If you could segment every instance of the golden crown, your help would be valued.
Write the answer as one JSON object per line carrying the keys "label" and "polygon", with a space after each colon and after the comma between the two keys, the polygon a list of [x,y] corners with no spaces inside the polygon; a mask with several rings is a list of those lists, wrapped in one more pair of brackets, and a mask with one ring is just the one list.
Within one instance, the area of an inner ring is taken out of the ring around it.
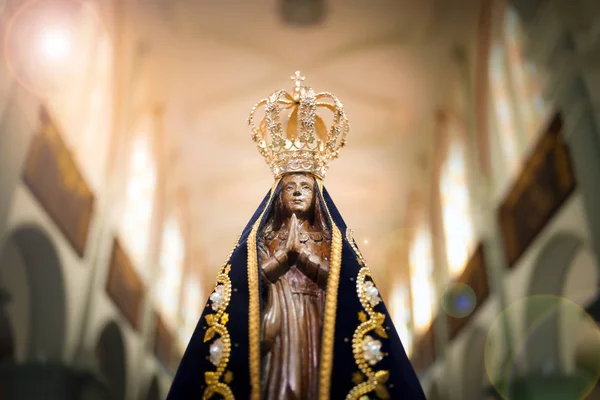
{"label": "golden crown", "polygon": [[[315,93],[311,87],[301,85],[305,78],[297,71],[291,78],[296,84],[292,95],[283,89],[274,92],[269,97],[258,102],[252,109],[248,119],[251,130],[252,139],[276,178],[291,172],[306,172],[311,173],[322,179],[326,176],[330,161],[338,157],[340,149],[345,145],[349,126],[342,104],[335,96],[327,92]],[[318,108],[325,108],[333,112],[333,119],[329,130],[322,117],[317,114]],[[264,117],[257,128],[255,124],[255,115],[257,108],[264,106]],[[284,130],[280,115],[282,110],[291,110]]]}

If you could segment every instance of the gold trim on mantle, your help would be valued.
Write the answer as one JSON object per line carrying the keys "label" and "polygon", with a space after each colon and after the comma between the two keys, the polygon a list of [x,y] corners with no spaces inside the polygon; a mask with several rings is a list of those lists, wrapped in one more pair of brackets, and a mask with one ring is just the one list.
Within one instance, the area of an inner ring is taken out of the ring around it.
{"label": "gold trim on mantle", "polygon": [[249,300],[249,314],[248,321],[249,327],[248,331],[249,335],[249,366],[251,390],[250,398],[253,400],[260,400],[260,339],[261,335],[260,328],[260,317],[259,284],[258,280],[259,272],[258,267],[257,244],[257,233],[266,211],[271,204],[276,189],[280,179],[276,179],[273,185],[266,205],[263,211],[254,224],[247,240],[247,264],[248,278]]}
{"label": "gold trim on mantle", "polygon": [[[365,284],[368,278],[372,279],[370,270],[367,265],[365,260],[357,246],[354,239],[352,229],[347,229],[346,234],[346,238],[355,253],[358,262],[362,267],[358,273],[356,285],[357,295],[361,304],[367,315],[365,316],[364,311],[359,312],[359,318],[361,322],[353,335],[352,344],[353,355],[360,372],[355,374],[355,382],[356,386],[348,393],[346,400],[358,400],[369,393],[374,391],[379,399],[389,399],[389,393],[385,385],[389,377],[389,371],[383,370],[376,371],[370,367],[376,364],[371,363],[366,359],[363,347],[363,342],[368,338],[374,340],[367,335],[371,331],[381,338],[386,339],[388,336],[383,326],[386,316],[374,310],[375,305],[370,303],[366,296],[365,289]],[[367,381],[362,381],[365,375]]]}
{"label": "gold trim on mantle", "polygon": [[229,332],[225,326],[229,320],[229,315],[225,312],[230,302],[232,289],[231,286],[231,281],[228,275],[231,269],[229,262],[233,253],[239,244],[239,236],[221,268],[216,280],[215,289],[221,284],[224,288],[224,297],[223,302],[217,309],[215,314],[209,314],[204,317],[209,328],[205,331],[204,342],[211,340],[218,334],[223,344],[222,355],[215,371],[209,371],[205,372],[205,381],[207,385],[202,397],[204,400],[208,400],[215,394],[219,394],[226,400],[234,400],[234,396],[231,388],[227,385],[231,380],[224,377],[225,383],[219,381],[225,372],[229,360],[231,349],[231,338]]}
{"label": "gold trim on mantle", "polygon": [[[326,202],[323,200],[323,206],[327,212],[332,228],[332,239],[329,276],[327,284],[325,310],[322,337],[320,366],[319,389],[319,400],[325,400],[329,399],[331,388],[331,376],[333,365],[333,356],[335,336],[336,315],[337,307],[339,282],[342,256],[342,235],[332,218]],[[321,180],[317,179],[318,186],[323,199],[323,184]]]}

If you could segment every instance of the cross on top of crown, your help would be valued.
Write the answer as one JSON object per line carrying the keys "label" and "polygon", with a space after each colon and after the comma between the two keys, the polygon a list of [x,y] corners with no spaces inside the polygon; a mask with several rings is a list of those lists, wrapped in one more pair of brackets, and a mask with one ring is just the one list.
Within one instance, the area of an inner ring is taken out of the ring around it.
{"label": "cross on top of crown", "polygon": [[306,80],[305,79],[305,77],[301,75],[301,72],[296,70],[295,75],[294,75],[289,78],[295,82],[296,89],[297,87],[298,89],[301,85],[302,81]]}
{"label": "cross on top of crown", "polygon": [[301,75],[301,71],[296,71],[294,75],[289,78],[294,81],[295,85],[294,92],[294,96],[295,100],[298,100],[301,86],[302,82],[305,80],[305,77]]}

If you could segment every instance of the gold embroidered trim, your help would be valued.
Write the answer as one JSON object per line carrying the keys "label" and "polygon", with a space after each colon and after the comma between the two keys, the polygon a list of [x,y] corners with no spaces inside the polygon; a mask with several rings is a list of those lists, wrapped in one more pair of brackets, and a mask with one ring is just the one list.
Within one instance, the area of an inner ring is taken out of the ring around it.
{"label": "gold embroidered trim", "polygon": [[249,362],[251,391],[250,398],[253,400],[260,400],[260,394],[260,315],[259,290],[258,277],[259,273],[258,269],[257,240],[256,238],[259,227],[266,211],[271,203],[276,188],[279,182],[278,178],[272,186],[269,199],[263,211],[254,224],[247,240],[247,250],[248,252],[247,261],[249,299],[249,327],[248,331],[249,335]]}
{"label": "gold embroidered trim", "polygon": [[231,257],[237,247],[239,240],[239,236],[224,264],[221,266],[214,288],[221,284],[224,288],[224,294],[223,301],[214,314],[209,314],[205,316],[206,323],[209,327],[205,333],[204,340],[205,343],[211,340],[218,334],[222,343],[222,354],[215,371],[209,371],[205,372],[205,382],[207,385],[202,397],[205,400],[209,399],[215,394],[219,394],[226,400],[234,400],[234,396],[229,386],[224,383],[219,381],[227,366],[229,359],[231,348],[231,338],[228,331],[225,326],[229,320],[229,316],[225,311],[230,302],[231,294],[231,281],[228,275],[231,269],[229,262]]}
{"label": "gold embroidered trim", "polygon": [[348,228],[347,227],[346,234],[346,239],[355,253],[356,254],[358,263],[363,267],[367,267],[368,268],[366,260],[363,256],[356,244],[354,237],[354,233],[352,229]]}
{"label": "gold embroidered trim", "polygon": [[377,396],[382,399],[389,399],[389,394],[385,385],[389,377],[389,371],[375,371],[370,367],[378,362],[370,363],[365,356],[365,351],[363,345],[368,333],[372,331],[381,338],[388,338],[387,334],[383,326],[385,319],[385,314],[379,313],[374,311],[374,307],[367,299],[364,286],[367,278],[371,278],[371,273],[364,258],[360,252],[354,240],[352,229],[347,229],[346,234],[346,238],[348,242],[357,256],[357,260],[362,267],[358,274],[356,286],[358,295],[360,302],[368,317],[361,319],[361,323],[356,330],[353,336],[352,343],[353,354],[357,365],[361,373],[366,377],[366,381],[359,383],[359,374],[354,381],[356,385],[347,395],[346,400],[357,400],[368,393],[374,391]]}
{"label": "gold embroidered trim", "polygon": [[[326,203],[323,201],[323,206],[327,212],[332,226],[332,239],[329,277],[327,282],[325,312],[322,337],[319,386],[319,400],[325,400],[329,399],[331,388],[331,375],[333,364],[333,356],[336,316],[340,272],[342,256],[342,235],[332,218]],[[323,192],[323,185],[321,181],[317,179],[318,186],[322,195]]]}

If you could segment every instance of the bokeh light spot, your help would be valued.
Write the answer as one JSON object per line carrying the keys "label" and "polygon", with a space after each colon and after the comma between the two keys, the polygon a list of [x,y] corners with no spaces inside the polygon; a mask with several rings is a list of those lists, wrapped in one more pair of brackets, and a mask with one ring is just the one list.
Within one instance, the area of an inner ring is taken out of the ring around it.
{"label": "bokeh light spot", "polygon": [[474,290],[469,286],[463,283],[454,283],[447,287],[442,296],[441,305],[445,313],[454,318],[464,318],[470,315],[475,309],[477,301]]}
{"label": "bokeh light spot", "polygon": [[70,32],[66,29],[54,26],[43,28],[40,34],[40,45],[42,54],[48,59],[54,61],[62,61],[70,55],[71,49],[71,41]]}
{"label": "bokeh light spot", "polygon": [[79,0],[30,0],[21,4],[8,20],[4,34],[4,57],[7,68],[17,83],[30,92],[50,103],[57,104],[63,102],[79,89],[80,82],[83,78],[89,51],[90,39],[94,34],[92,27],[97,26],[105,30],[93,4]]}
{"label": "bokeh light spot", "polygon": [[[537,398],[584,399],[597,384],[600,373],[600,330],[596,322],[582,307],[570,300],[561,297],[549,295],[537,295],[522,299],[513,303],[500,313],[489,330],[484,351],[485,368],[491,383],[503,399]],[[508,333],[512,341],[509,346],[506,339]]]}

